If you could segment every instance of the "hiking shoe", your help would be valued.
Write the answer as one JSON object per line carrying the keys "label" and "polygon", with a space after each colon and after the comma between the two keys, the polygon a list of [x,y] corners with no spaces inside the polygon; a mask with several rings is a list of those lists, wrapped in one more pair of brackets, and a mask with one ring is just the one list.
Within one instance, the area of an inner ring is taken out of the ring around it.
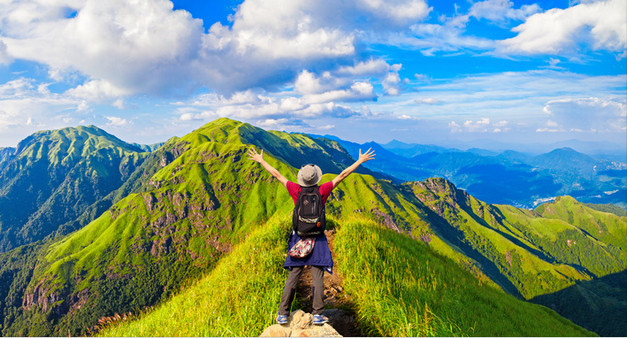
{"label": "hiking shoe", "polygon": [[314,315],[313,318],[313,324],[316,325],[322,325],[328,322],[328,318],[322,315]]}
{"label": "hiking shoe", "polygon": [[289,323],[288,322],[288,316],[286,315],[279,315],[281,314],[277,315],[277,320],[276,318],[277,323],[281,325]]}

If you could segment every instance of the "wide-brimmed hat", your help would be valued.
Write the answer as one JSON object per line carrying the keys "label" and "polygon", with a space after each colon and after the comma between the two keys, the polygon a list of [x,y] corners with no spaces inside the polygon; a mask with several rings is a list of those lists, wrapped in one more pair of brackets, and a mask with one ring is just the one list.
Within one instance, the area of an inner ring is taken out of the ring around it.
{"label": "wide-brimmed hat", "polygon": [[321,179],[322,175],[322,171],[317,165],[313,164],[307,164],[302,166],[297,175],[297,180],[300,185],[305,187],[312,186],[316,185]]}

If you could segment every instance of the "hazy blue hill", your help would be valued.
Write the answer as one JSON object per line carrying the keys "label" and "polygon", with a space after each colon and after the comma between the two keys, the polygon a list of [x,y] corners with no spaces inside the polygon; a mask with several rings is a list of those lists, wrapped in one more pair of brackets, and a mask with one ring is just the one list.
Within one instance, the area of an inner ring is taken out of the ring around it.
{"label": "hazy blue hill", "polygon": [[431,153],[420,155],[411,159],[411,163],[431,174],[425,177],[437,176],[446,178],[457,186],[465,189],[471,194],[482,200],[492,203],[501,203],[519,206],[527,206],[540,197],[552,195],[562,187],[554,182],[551,176],[532,170],[532,167],[524,163],[514,162],[495,156],[484,156],[469,152],[456,151],[458,152]]}
{"label": "hazy blue hill", "polygon": [[614,143],[599,141],[583,141],[574,139],[551,143],[549,149],[564,148],[570,148],[582,153],[587,154],[595,158],[603,160],[618,161],[623,163],[627,163],[627,153],[625,152],[626,144]]}
{"label": "hazy blue hill", "polygon": [[402,181],[424,180],[429,177],[443,177],[482,200],[492,203],[509,204],[522,207],[535,207],[539,202],[549,200],[559,195],[571,195],[585,202],[598,203],[613,203],[625,207],[627,203],[627,164],[596,159],[569,148],[560,148],[548,153],[535,156],[511,150],[498,153],[489,150],[474,148],[464,151],[434,146],[427,146],[393,141],[384,146],[373,142],[362,144],[354,143],[335,138],[353,157],[357,157],[358,149],[371,147],[377,151],[379,162],[366,164],[370,169],[388,174]]}
{"label": "hazy blue hill", "polygon": [[145,152],[152,152],[158,149],[166,143],[164,142],[161,142],[157,143],[149,145],[136,143],[132,143],[132,145],[140,149]]}
{"label": "hazy blue hill", "polygon": [[397,140],[393,140],[385,144],[382,144],[381,146],[391,152],[401,156],[409,158],[426,153],[451,151],[451,149],[443,147],[432,145],[412,144],[408,144]]}
{"label": "hazy blue hill", "polygon": [[563,186],[556,194],[566,194],[571,195],[584,202],[590,202],[598,204],[607,203],[613,203],[623,206],[627,206],[627,172],[625,163],[612,162],[605,160],[598,160],[569,148],[561,148],[546,154],[539,155],[531,159],[529,163],[539,168],[542,172],[553,176],[556,182]]}
{"label": "hazy blue hill", "polygon": [[0,170],[3,168],[4,164],[8,162],[9,160],[13,158],[16,150],[16,148],[8,147],[0,147]]}
{"label": "hazy blue hill", "polygon": [[521,207],[528,207],[537,200],[547,196],[554,196],[563,186],[556,183],[553,177],[534,170],[529,166],[524,164],[513,165],[491,164],[485,165],[476,165],[462,168],[456,172],[452,179],[458,186],[463,187],[470,193],[478,198],[492,203],[509,204]]}
{"label": "hazy blue hill", "polygon": [[578,152],[570,148],[560,148],[544,154],[533,157],[529,162],[531,164],[544,169],[571,173],[576,174],[585,178],[591,178],[595,171],[595,166],[600,166],[601,162],[587,155]]}
{"label": "hazy blue hill", "polygon": [[375,151],[377,160],[365,163],[364,166],[374,171],[384,173],[402,181],[422,179],[429,177],[430,173],[427,171],[422,169],[417,165],[412,165],[407,159],[388,150],[375,142],[371,142],[363,144],[359,144],[347,141],[340,140],[339,142],[344,149],[354,158],[358,158],[360,148],[362,153],[371,148]]}
{"label": "hazy blue hill", "polygon": [[470,148],[465,151],[478,155],[483,156],[494,156],[498,155],[498,153],[494,151],[478,148]]}
{"label": "hazy blue hill", "polygon": [[38,132],[28,137],[19,143],[14,156],[4,163],[0,171],[0,251],[5,251],[17,246],[41,239],[55,231],[60,225],[78,217],[87,207],[123,184],[145,157],[141,150],[124,142],[96,127],[90,126]]}
{"label": "hazy blue hill", "polygon": [[532,157],[533,156],[528,154],[511,150],[507,150],[497,155],[497,157],[502,159],[504,161],[508,161],[514,163],[528,163]]}
{"label": "hazy blue hill", "polygon": [[412,163],[420,165],[423,168],[434,171],[443,176],[448,178],[454,176],[459,169],[482,165],[486,165],[499,164],[497,160],[491,157],[484,157],[470,152],[454,151],[449,151],[441,153],[433,152],[416,156],[410,159]]}

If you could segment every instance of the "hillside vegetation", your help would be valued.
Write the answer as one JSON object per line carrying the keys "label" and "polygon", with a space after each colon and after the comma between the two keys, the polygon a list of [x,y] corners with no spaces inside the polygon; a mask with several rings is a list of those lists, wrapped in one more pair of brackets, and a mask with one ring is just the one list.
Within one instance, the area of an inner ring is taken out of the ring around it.
{"label": "hillside vegetation", "polygon": [[[534,211],[503,205],[490,205],[480,201],[442,179],[428,179],[423,182],[406,183],[421,201],[433,211],[429,216],[432,228],[436,235],[477,262],[485,273],[504,289],[513,294],[518,294],[527,299],[540,295],[557,291],[573,284],[578,280],[586,280],[624,270],[627,266],[627,247],[624,240],[627,229],[627,218],[590,209],[570,198],[559,198],[551,203],[544,204]],[[577,212],[579,218],[573,218],[572,213],[557,211],[572,210]],[[546,209],[556,211],[546,214]]]}
{"label": "hillside vegetation", "polygon": [[0,231],[0,252],[42,239],[58,230],[61,225],[75,219],[83,213],[86,208],[122,185],[148,155],[140,149],[124,142],[96,127],[91,126],[38,132],[21,141],[10,157],[2,154],[0,164]]}
{"label": "hillside vegetation", "polygon": [[345,277],[345,289],[354,297],[360,322],[375,336],[550,336],[554,335],[571,336],[591,335],[591,333],[571,323],[552,311],[520,300],[478,280],[450,259],[435,253],[424,244],[385,228],[369,219],[356,218],[342,223],[336,236],[338,268]]}
{"label": "hillside vegetation", "polygon": [[[386,228],[367,218],[353,216],[352,220],[338,223],[335,241],[338,270],[345,278],[344,288],[354,300],[358,315],[358,323],[366,333],[381,336],[447,336],[460,335],[483,336],[544,336],[548,335],[585,336],[592,334],[578,327],[546,308],[521,301],[479,281],[452,261],[429,250],[426,245]],[[257,336],[275,320],[277,306],[287,272],[282,269],[286,247],[286,234],[289,229],[289,213],[283,212],[249,235],[247,239],[222,260],[211,273],[163,304],[135,319],[115,323],[99,334],[105,336]]]}
{"label": "hillside vegetation", "polygon": [[[218,119],[181,138],[173,138],[149,155],[121,186],[87,209],[74,223],[79,230],[0,255],[2,335],[83,335],[96,325],[99,318],[129,312],[160,317],[145,309],[172,302],[185,302],[179,293],[198,292],[192,297],[208,297],[192,286],[219,288],[215,283],[240,291],[242,299],[253,299],[250,290],[261,283],[254,280],[268,281],[270,290],[285,277],[280,265],[274,270],[255,271],[244,290],[229,269],[252,258],[239,252],[251,247],[251,237],[267,242],[268,264],[282,260],[273,256],[285,251],[289,212],[293,204],[285,189],[260,166],[246,157],[247,148],[264,149],[265,159],[293,182],[301,164],[315,162],[326,172],[320,183],[327,182],[354,161],[337,142],[298,134],[265,131],[247,124],[227,119]],[[624,237],[627,218],[593,210],[565,197],[534,211],[483,203],[442,178],[396,185],[390,180],[377,178],[366,170],[349,176],[328,199],[327,214],[338,223],[338,232],[356,222],[367,228],[385,227],[385,243],[372,243],[374,252],[386,250],[412,266],[410,277],[432,283],[427,273],[454,286],[450,276],[435,267],[423,271],[414,266],[424,264],[450,266],[460,280],[468,278],[470,288],[485,288],[486,302],[513,298],[498,290],[526,299],[558,291],[574,284],[624,270],[627,263]],[[254,331],[272,321],[280,292],[257,308],[221,295],[203,311],[213,311],[205,316],[211,318],[219,305],[227,309],[213,323],[203,322],[193,329],[208,335],[242,332],[247,325]],[[423,295],[414,297],[422,302],[399,299],[409,305],[398,318],[413,323],[418,315],[433,319],[432,326],[410,327],[410,334],[469,334],[468,325],[487,335],[477,311],[448,313]],[[375,271],[371,293],[380,295],[369,307],[382,309],[374,314],[360,313],[362,325],[374,334],[394,335],[390,325],[380,329],[374,323],[386,319],[384,303],[399,296],[384,279],[404,280]],[[522,326],[499,325],[508,335],[540,334]],[[516,316],[536,314],[556,318],[552,312],[534,312],[521,301]],[[251,319],[231,317],[242,307],[241,314],[251,313]],[[351,273],[361,273],[338,267],[349,283]],[[457,291],[436,288],[433,297]],[[171,303],[184,311],[195,312],[183,303]],[[337,255],[356,249],[355,244],[347,245]],[[353,284],[355,298],[361,295],[358,284]],[[377,257],[363,256],[362,260],[370,264]],[[245,266],[238,270],[238,275],[252,268]],[[505,305],[497,303],[489,305],[501,310]],[[165,317],[172,311],[156,310]],[[567,213],[572,209],[579,214],[575,217]],[[460,303],[470,306],[471,299]],[[408,251],[418,256],[410,259]],[[419,291],[409,288],[408,294]]]}
{"label": "hillside vegetation", "polygon": [[[118,202],[88,225],[66,237],[61,237],[35,253],[36,268],[25,281],[6,282],[12,297],[24,299],[20,304],[7,305],[4,332],[9,335],[80,334],[93,325],[98,318],[121,312],[135,311],[157,303],[169,295],[187,280],[196,278],[213,267],[219,258],[277,210],[278,205],[288,206],[289,197],[285,189],[271,182],[272,178],[245,158],[246,149],[241,139],[250,139],[265,149],[287,149],[281,156],[293,159],[306,158],[315,152],[329,171],[339,172],[350,157],[334,143],[315,142],[301,135],[289,137],[280,133],[273,134],[233,120],[219,120],[181,138],[171,140],[152,155],[134,176],[122,189],[132,193]],[[294,181],[296,170],[268,154],[266,159]],[[3,268],[16,274],[14,265],[7,263]]]}
{"label": "hillside vegetation", "polygon": [[291,216],[288,211],[278,213],[265,224],[252,232],[243,243],[237,245],[229,255],[223,258],[213,271],[203,278],[182,290],[181,292],[153,310],[140,315],[136,320],[121,322],[102,331],[99,335],[106,336],[259,336],[264,328],[274,323],[278,304],[288,272],[283,269]]}

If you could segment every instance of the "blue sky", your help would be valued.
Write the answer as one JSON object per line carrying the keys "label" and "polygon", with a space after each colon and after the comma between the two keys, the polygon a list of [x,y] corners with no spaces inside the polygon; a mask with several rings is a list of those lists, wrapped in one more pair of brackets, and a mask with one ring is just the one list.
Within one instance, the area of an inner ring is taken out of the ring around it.
{"label": "blue sky", "polygon": [[268,129],[335,135],[356,142],[397,140],[465,147],[480,144],[550,144],[566,140],[612,143],[615,149],[625,149],[627,140],[627,1],[505,1],[349,0],[345,1],[251,0],[242,1],[92,0],[6,0],[0,8],[0,146],[13,146],[36,130],[94,124],[129,142],[152,143],[183,135],[219,117],[229,117]]}

